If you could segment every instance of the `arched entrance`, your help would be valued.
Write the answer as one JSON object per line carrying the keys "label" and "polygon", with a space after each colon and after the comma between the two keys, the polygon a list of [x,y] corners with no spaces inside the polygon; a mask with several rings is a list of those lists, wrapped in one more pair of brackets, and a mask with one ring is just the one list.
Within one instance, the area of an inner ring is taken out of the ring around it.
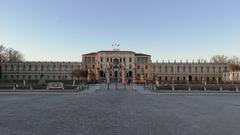
{"label": "arched entrance", "polygon": [[190,81],[192,81],[192,76],[190,74],[188,77],[189,82]]}
{"label": "arched entrance", "polygon": [[100,74],[100,78],[103,78],[104,77],[104,73],[101,69]]}
{"label": "arched entrance", "polygon": [[118,78],[118,71],[114,71],[114,78]]}
{"label": "arched entrance", "polygon": [[132,79],[132,71],[129,71],[128,73],[128,77],[131,77]]}
{"label": "arched entrance", "polygon": [[114,77],[113,75],[114,79],[115,80],[117,81],[119,77],[119,62],[120,64],[119,59],[115,58],[114,60],[113,58],[113,70],[114,72],[113,73]]}

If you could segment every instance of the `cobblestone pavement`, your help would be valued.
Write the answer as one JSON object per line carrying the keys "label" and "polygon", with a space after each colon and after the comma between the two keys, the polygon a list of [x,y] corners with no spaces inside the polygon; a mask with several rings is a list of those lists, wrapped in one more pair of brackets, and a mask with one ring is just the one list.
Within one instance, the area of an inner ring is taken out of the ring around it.
{"label": "cobblestone pavement", "polygon": [[61,93],[57,92],[38,92],[34,93],[30,92],[8,93],[0,93],[0,135],[6,135],[18,134],[23,135],[95,135],[239,135],[240,131],[240,96],[238,93],[214,94],[205,93],[195,94],[176,94],[172,93],[168,94],[150,94],[139,87],[135,90],[131,88],[115,90],[112,86],[109,91],[104,86],[95,86],[84,92],[65,92]]}

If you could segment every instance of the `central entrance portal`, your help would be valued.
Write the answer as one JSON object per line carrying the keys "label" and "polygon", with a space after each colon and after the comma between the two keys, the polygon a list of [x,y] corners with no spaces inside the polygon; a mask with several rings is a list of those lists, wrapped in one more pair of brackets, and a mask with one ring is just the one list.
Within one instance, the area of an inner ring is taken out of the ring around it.
{"label": "central entrance portal", "polygon": [[119,77],[119,73],[118,75],[119,71],[119,59],[115,58],[113,61],[114,67],[113,65],[114,69],[113,67],[114,73],[114,77],[115,81],[117,81]]}
{"label": "central entrance portal", "polygon": [[118,71],[114,71],[114,78],[118,78]]}

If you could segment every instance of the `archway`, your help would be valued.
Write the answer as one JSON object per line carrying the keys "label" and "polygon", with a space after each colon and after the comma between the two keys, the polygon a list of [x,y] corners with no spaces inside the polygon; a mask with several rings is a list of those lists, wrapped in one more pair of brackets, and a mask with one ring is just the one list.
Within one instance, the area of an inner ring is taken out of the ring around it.
{"label": "archway", "polygon": [[128,73],[128,77],[132,77],[132,71],[129,71]]}
{"label": "archway", "polygon": [[103,78],[104,77],[104,73],[101,69],[100,74],[100,78]]}
{"label": "archway", "polygon": [[114,71],[114,78],[118,78],[118,71]]}
{"label": "archway", "polygon": [[192,76],[190,74],[188,77],[189,82],[190,81],[192,81]]}

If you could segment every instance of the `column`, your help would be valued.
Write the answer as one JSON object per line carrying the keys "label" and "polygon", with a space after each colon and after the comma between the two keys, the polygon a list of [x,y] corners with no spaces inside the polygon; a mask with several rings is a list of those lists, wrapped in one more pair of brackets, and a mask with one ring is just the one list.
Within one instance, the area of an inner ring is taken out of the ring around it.
{"label": "column", "polygon": [[122,64],[122,72],[121,70],[122,74],[122,83],[125,84],[125,79],[126,69],[124,64]]}
{"label": "column", "polygon": [[137,65],[133,64],[132,69],[132,77],[133,83],[136,83],[136,66]]}
{"label": "column", "polygon": [[107,64],[106,75],[106,79],[107,83],[110,83],[110,66],[108,62]]}
{"label": "column", "polygon": [[91,72],[90,68],[88,68],[88,72],[87,79],[88,83],[91,79]]}
{"label": "column", "polygon": [[99,63],[97,61],[96,66],[96,80],[98,81],[100,77],[99,76],[99,71],[100,67],[99,69]]}

